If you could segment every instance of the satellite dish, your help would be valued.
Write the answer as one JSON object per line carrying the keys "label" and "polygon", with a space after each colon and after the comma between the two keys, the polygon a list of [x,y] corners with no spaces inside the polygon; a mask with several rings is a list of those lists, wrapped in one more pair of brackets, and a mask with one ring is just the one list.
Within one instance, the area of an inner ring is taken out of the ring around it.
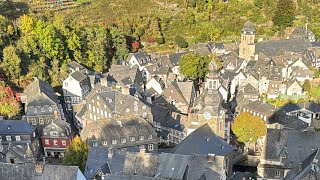
{"label": "satellite dish", "polygon": [[212,117],[210,113],[209,112],[205,112],[203,115],[206,120],[210,120]]}

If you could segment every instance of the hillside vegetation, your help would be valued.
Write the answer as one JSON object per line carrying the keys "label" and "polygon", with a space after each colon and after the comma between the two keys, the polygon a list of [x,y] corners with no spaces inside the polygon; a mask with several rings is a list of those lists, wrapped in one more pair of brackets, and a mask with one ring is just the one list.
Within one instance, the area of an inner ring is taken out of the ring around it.
{"label": "hillside vegetation", "polygon": [[[17,0],[11,1],[0,1],[0,55],[1,59],[0,71],[6,75],[6,81],[22,88],[35,76],[49,82],[55,86],[60,85],[66,76],[66,64],[73,60],[77,61],[98,72],[105,72],[115,61],[125,59],[129,52],[134,52],[141,48],[148,52],[156,52],[162,54],[184,49],[193,44],[200,42],[217,41],[230,42],[239,41],[240,31],[245,21],[250,20],[256,25],[257,37],[267,39],[285,35],[288,29],[307,23],[309,28],[315,33],[319,40],[320,34],[320,5],[317,1],[305,0],[281,0],[294,3],[289,10],[278,8],[278,2],[273,0],[229,0],[228,4],[220,0],[93,0],[65,1]],[[273,24],[275,12],[279,14],[289,13],[288,19],[277,18],[277,26]]]}

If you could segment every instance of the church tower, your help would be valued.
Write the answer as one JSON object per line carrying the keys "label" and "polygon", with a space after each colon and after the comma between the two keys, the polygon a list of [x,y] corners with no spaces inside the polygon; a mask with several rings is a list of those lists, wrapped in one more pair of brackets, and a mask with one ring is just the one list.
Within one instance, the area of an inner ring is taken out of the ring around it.
{"label": "church tower", "polygon": [[241,31],[241,42],[239,46],[239,57],[245,59],[249,59],[249,58],[254,56],[255,52],[255,46],[254,42],[255,36],[255,32],[256,32],[253,24],[249,21],[247,21],[244,25]]}
{"label": "church tower", "polygon": [[206,81],[205,85],[205,89],[210,90],[218,90],[219,86],[220,88],[219,79],[218,69],[217,65],[214,60],[212,60],[209,65],[208,68],[209,72],[208,72]]}

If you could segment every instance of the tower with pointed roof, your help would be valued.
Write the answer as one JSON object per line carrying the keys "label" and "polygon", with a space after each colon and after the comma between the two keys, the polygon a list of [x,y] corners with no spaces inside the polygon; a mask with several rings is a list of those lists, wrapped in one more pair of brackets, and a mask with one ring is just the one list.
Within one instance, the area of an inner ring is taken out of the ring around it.
{"label": "tower with pointed roof", "polygon": [[206,77],[207,77],[205,85],[205,89],[210,90],[218,90],[219,86],[220,88],[219,79],[218,69],[217,65],[214,60],[212,60],[209,65],[208,69],[209,71]]}
{"label": "tower with pointed roof", "polygon": [[256,32],[253,24],[249,21],[247,21],[244,25],[241,31],[241,42],[239,46],[239,57],[245,59],[250,59],[250,57],[253,57],[255,53],[255,43],[254,45],[255,34]]}

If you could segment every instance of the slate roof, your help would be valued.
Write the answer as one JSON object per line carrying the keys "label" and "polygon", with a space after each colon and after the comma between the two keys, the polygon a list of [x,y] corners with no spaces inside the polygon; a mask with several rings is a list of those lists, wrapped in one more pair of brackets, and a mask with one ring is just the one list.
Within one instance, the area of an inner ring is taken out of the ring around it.
{"label": "slate roof", "polygon": [[320,105],[313,102],[301,102],[293,104],[288,104],[282,107],[281,106],[281,110],[285,113],[288,112],[290,112],[303,109],[303,108],[312,112],[316,113],[320,112]]}
{"label": "slate roof", "polygon": [[211,116],[219,116],[221,110],[225,111],[221,104],[222,102],[222,98],[218,90],[207,90],[198,98],[197,103],[198,104],[194,107],[197,107],[197,105],[201,105],[200,106],[198,113],[201,114],[207,112],[211,114]]}
{"label": "slate roof", "polygon": [[132,153],[127,153],[125,159],[123,170],[123,174],[128,175],[134,175],[143,176],[154,177],[156,174],[158,166],[159,156],[158,154],[147,153],[135,152],[130,152]]}
{"label": "slate roof", "polygon": [[285,128],[281,129],[268,129],[267,134],[265,139],[265,143],[261,159],[279,161],[283,162],[283,167],[288,168],[292,168],[297,166],[301,163],[317,149],[319,148],[320,144],[320,137],[319,133],[309,130],[302,131],[289,128]]}
{"label": "slate roof", "polygon": [[320,42],[311,42],[313,48],[314,47],[320,47]]}
{"label": "slate roof", "polygon": [[40,106],[45,104],[46,105],[56,105],[56,104],[58,101],[58,99],[52,87],[47,83],[37,78],[35,78],[35,79],[32,83],[28,85],[25,91],[26,97],[27,95],[27,100],[26,105],[29,106]]}
{"label": "slate roof", "polygon": [[125,85],[136,83],[136,84],[140,85],[143,83],[143,79],[142,75],[137,66],[130,66],[116,65],[112,65],[107,74],[107,75],[112,77],[115,81],[120,82],[121,82]]}
{"label": "slate roof", "polygon": [[314,34],[311,30],[310,32],[310,29],[306,29],[306,27],[302,26],[297,26],[292,33],[291,32],[290,38],[304,38],[308,39],[310,35],[311,36],[314,36]]}
{"label": "slate roof", "polygon": [[[169,97],[171,96],[171,98],[176,100],[177,102],[181,102],[186,104],[190,104],[192,98],[194,94],[194,87],[193,82],[179,82],[173,81],[163,92],[163,96],[170,99]],[[171,91],[172,89],[173,91],[173,92]]]}
{"label": "slate roof", "polygon": [[178,53],[170,54],[169,57],[170,63],[171,61],[172,66],[178,66],[179,61],[181,57],[182,56],[191,52],[180,52]]}
{"label": "slate roof", "polygon": [[296,78],[293,78],[291,79],[286,83],[287,87],[288,88],[294,84],[296,82],[297,82],[298,86],[299,84],[302,90],[302,85],[298,82]]}
{"label": "slate roof", "polygon": [[77,62],[75,61],[73,61],[69,63],[68,66],[68,67],[74,71],[78,71],[77,70],[83,73],[87,73],[88,70],[83,66]]}
{"label": "slate roof", "polygon": [[[21,162],[26,163],[31,163],[35,162],[35,158],[33,156],[32,150],[30,149],[25,149],[18,147],[18,146],[11,143],[8,144],[10,145],[4,145],[3,147],[3,151],[1,153],[5,155],[9,152],[13,154],[15,158],[19,159]],[[5,162],[6,162],[5,158],[4,161]]]}
{"label": "slate roof", "polygon": [[36,174],[35,169],[35,165],[33,164],[16,164],[0,163],[0,179],[7,180],[60,180],[64,179],[73,180],[79,179],[82,180],[86,180],[83,178],[81,178],[77,175],[80,171],[78,167],[74,166],[73,166],[51,165],[47,164],[44,165],[43,173],[41,174]]}
{"label": "slate roof", "polygon": [[211,54],[211,50],[208,44],[209,43],[198,43],[193,45],[188,49],[191,51],[193,51],[202,55],[206,56]]}
{"label": "slate roof", "polygon": [[159,158],[160,164],[158,169],[156,173],[157,177],[159,177],[167,179],[183,179],[186,169],[191,160],[191,156],[185,155],[176,154],[172,154],[162,153]]}
{"label": "slate roof", "polygon": [[254,101],[249,103],[242,108],[244,108],[248,109],[250,111],[256,112],[264,115],[268,117],[271,117],[276,111],[276,107],[266,103],[264,103],[260,101]]}
{"label": "slate roof", "polygon": [[130,175],[120,175],[112,174],[108,174],[104,177],[108,180],[162,180],[162,179],[151,177],[142,176]]}
{"label": "slate roof", "polygon": [[172,111],[166,108],[159,106],[153,105],[151,110],[152,110],[153,117],[154,121],[160,122],[161,124],[161,126],[171,128],[179,131],[186,132],[189,121],[188,120],[188,116],[186,115],[175,112]]}
{"label": "slate roof", "polygon": [[265,54],[267,56],[271,57],[276,56],[279,54],[280,50],[289,51],[287,52],[301,53],[301,54],[306,50],[312,46],[309,40],[305,39],[285,39],[281,40],[277,40],[265,41],[257,42],[255,45],[255,52],[256,54],[261,53]]}
{"label": "slate roof", "polygon": [[0,134],[6,135],[6,134],[10,135],[9,134],[15,135],[16,134],[30,134],[37,128],[33,126],[26,121],[22,120],[1,120],[0,123]]}
{"label": "slate roof", "polygon": [[[157,141],[156,133],[152,126],[144,119],[140,117],[135,116],[131,117],[119,117],[115,118],[96,121],[92,122],[84,127],[81,133],[81,138],[88,141],[93,140],[107,140],[109,146],[117,148],[135,146],[137,143],[142,144],[151,141]],[[144,141],[136,141],[132,143],[129,141],[129,137],[135,136],[138,140],[138,135],[145,136]],[[127,143],[120,143],[120,138],[125,138],[123,137],[127,138]],[[117,145],[110,145],[113,139],[117,140]],[[152,139],[147,139],[148,135],[152,135]]]}
{"label": "slate roof", "polygon": [[81,82],[87,78],[88,77],[79,71],[76,71],[70,74],[70,76],[74,78],[76,81]]}
{"label": "slate roof", "polygon": [[108,173],[121,174],[123,173],[123,169],[125,158],[126,152],[121,150],[114,151],[113,154],[112,158],[108,158],[108,148],[101,146],[93,146],[95,147],[90,147],[87,160],[84,174],[87,179],[91,179],[95,176],[97,172]]}
{"label": "slate roof", "polygon": [[190,134],[179,144],[174,148],[172,152],[175,154],[189,155],[196,154],[215,154],[221,156],[223,156],[233,152],[235,149],[215,134],[208,124],[204,124],[199,128],[194,131]]}
{"label": "slate roof", "polygon": [[285,177],[284,180],[291,180],[310,179],[318,179],[320,178],[319,165],[319,160],[320,156],[319,149],[317,149],[308,157],[303,161],[301,165],[301,169],[298,167],[296,167],[289,171]]}
{"label": "slate roof", "polygon": [[255,29],[253,23],[251,21],[247,21],[243,26],[243,27],[241,31],[248,32],[255,32]]}

